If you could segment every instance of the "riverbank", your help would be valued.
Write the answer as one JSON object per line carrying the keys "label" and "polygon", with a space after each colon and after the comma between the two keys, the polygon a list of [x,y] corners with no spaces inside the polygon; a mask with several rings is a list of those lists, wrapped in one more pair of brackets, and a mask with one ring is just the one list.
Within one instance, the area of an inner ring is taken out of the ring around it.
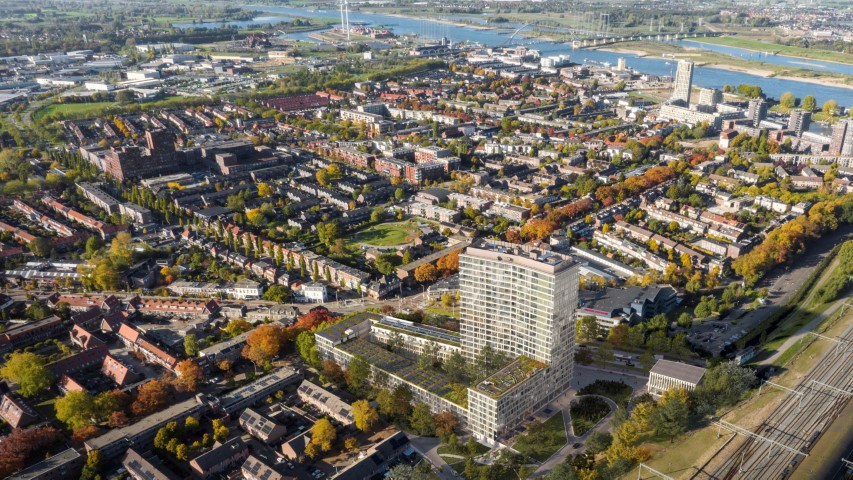
{"label": "riverbank", "polygon": [[[642,58],[660,58],[675,61],[681,58],[688,58],[700,66],[753,75],[765,78],[776,78],[831,87],[839,87],[853,90],[853,77],[841,74],[820,72],[812,70],[802,69],[801,74],[791,74],[798,71],[785,67],[767,63],[745,60],[719,53],[692,47],[686,47],[660,42],[624,42],[626,43],[593,48],[593,50],[599,50],[614,53],[633,55]],[[633,44],[642,48],[625,47]]]}
{"label": "riverbank", "polygon": [[835,52],[823,50],[814,50],[810,51],[803,48],[739,38],[733,37],[711,37],[705,38],[688,39],[692,42],[731,47],[758,53],[764,53],[772,51],[776,54],[781,54],[787,57],[809,60],[815,60],[840,64],[845,65],[849,65],[853,64],[853,55],[840,52]]}
{"label": "riverbank", "polygon": [[413,15],[394,13],[387,13],[380,11],[359,10],[359,12],[367,14],[382,15],[399,18],[403,18],[413,20],[427,20],[433,22],[464,28],[469,28],[475,30],[495,30],[508,29],[495,26],[485,25],[470,24],[462,22],[458,22],[444,19],[427,17],[421,17]]}

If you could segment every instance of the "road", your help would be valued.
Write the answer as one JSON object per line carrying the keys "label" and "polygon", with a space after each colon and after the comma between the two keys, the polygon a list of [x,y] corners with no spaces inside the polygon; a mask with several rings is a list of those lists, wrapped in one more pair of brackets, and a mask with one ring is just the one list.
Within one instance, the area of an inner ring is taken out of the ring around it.
{"label": "road", "polygon": [[[700,344],[705,348],[717,356],[730,344],[735,342],[756,327],[776,310],[784,305],[791,297],[805,282],[823,258],[838,244],[850,238],[853,233],[853,226],[842,226],[836,231],[822,237],[809,245],[809,251],[798,261],[796,265],[788,269],[780,267],[775,269],[758,284],[755,288],[767,288],[770,293],[767,298],[768,304],[744,314],[744,308],[738,308],[731,312],[726,318],[713,322],[707,322],[692,329],[694,335],[712,332],[717,327],[728,327],[726,331],[722,332],[711,333],[713,339],[707,343]],[[736,325],[731,324],[736,319]]]}
{"label": "road", "polygon": [[[850,400],[853,390],[853,348],[853,325],[841,336],[849,348],[839,351],[831,348],[820,362],[785,396],[769,416],[751,432],[760,437],[740,435],[713,458],[708,471],[698,471],[694,478],[719,480],[740,479],[759,480],[763,479],[774,480],[787,478],[803,459],[820,436],[838,416]],[[766,384],[762,388],[776,388]]]}

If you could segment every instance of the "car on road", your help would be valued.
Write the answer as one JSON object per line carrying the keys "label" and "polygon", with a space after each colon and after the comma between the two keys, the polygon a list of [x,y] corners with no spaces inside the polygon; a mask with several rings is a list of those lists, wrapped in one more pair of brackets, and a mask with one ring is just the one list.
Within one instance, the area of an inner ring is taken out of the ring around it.
{"label": "car on road", "polygon": [[580,443],[574,443],[573,446],[574,449],[578,449],[583,445]]}

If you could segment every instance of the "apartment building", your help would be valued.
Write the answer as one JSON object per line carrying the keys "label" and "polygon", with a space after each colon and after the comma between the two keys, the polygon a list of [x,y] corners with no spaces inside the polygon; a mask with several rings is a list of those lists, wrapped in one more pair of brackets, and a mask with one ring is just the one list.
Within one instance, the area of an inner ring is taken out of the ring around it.
{"label": "apartment building", "polygon": [[515,359],[512,363],[469,390],[469,426],[476,440],[492,445],[524,418],[560,395],[569,387],[573,372],[575,310],[578,304],[578,265],[568,256],[503,242],[481,241],[475,243],[460,256],[461,325],[462,353],[472,361],[486,345]]}

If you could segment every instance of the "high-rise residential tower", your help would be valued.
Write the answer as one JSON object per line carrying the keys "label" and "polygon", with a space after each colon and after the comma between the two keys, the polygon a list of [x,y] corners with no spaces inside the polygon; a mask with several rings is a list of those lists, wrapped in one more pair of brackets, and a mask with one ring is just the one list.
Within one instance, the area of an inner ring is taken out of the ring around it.
{"label": "high-rise residential tower", "polygon": [[578,297],[578,267],[571,257],[503,242],[481,240],[469,247],[460,258],[461,321],[460,328],[463,356],[474,362],[487,346],[513,360],[506,367],[469,389],[469,426],[478,440],[491,443],[526,416],[553,400],[570,386],[572,376],[575,332],[574,320]]}
{"label": "high-rise residential tower", "polygon": [[685,104],[689,105],[690,101],[693,75],[694,63],[686,60],[679,61],[674,82],[674,87],[671,99],[683,101]]}

